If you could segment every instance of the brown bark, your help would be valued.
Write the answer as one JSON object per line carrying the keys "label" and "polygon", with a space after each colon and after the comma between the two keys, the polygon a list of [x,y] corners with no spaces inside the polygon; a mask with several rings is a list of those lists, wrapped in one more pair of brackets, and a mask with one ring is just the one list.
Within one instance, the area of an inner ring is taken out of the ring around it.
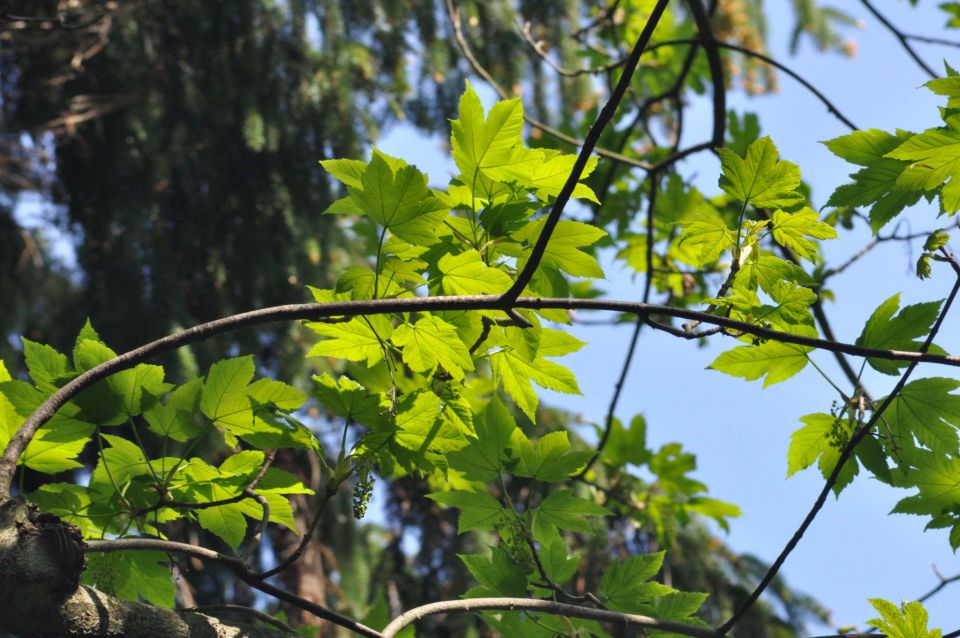
{"label": "brown bark", "polygon": [[83,638],[144,638],[160,636],[167,638],[270,638],[290,635],[278,628],[219,619],[209,614],[180,610],[170,610],[119,599],[78,583],[86,563],[80,535],[75,527],[41,511],[20,497],[0,502],[0,631],[24,638],[50,638],[68,636]]}

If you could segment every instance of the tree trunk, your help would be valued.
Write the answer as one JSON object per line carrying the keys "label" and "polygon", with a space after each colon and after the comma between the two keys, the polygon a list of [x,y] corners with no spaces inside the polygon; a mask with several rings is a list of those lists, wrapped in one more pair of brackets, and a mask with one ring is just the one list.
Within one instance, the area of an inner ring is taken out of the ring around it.
{"label": "tree trunk", "polygon": [[291,635],[277,627],[230,621],[199,612],[170,610],[123,600],[78,583],[86,563],[81,537],[77,529],[18,497],[0,502],[0,636],[5,633],[24,638],[52,638],[66,636],[85,638],[152,638],[158,636],[169,638],[273,638]]}

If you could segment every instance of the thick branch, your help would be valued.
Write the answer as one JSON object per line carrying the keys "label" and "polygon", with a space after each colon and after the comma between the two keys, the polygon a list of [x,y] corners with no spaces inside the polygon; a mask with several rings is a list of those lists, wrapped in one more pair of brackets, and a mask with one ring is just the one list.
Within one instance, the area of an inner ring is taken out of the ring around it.
{"label": "thick branch", "polygon": [[[185,345],[246,327],[283,321],[306,320],[320,320],[324,318],[423,311],[458,310],[506,310],[501,297],[492,295],[446,296],[351,301],[316,304],[295,304],[271,307],[230,316],[196,326],[162,338],[118,356],[83,373],[66,384],[53,394],[30,415],[11,439],[0,458],[0,498],[8,496],[18,460],[35,433],[64,405],[84,389],[113,374]],[[877,349],[787,333],[708,313],[656,304],[599,299],[549,298],[522,297],[512,304],[512,309],[534,309],[597,310],[646,315],[658,315],[697,321],[765,339],[858,356],[891,360],[934,363],[960,367],[960,356],[955,356]]]}
{"label": "thick branch", "polygon": [[719,638],[719,634],[710,629],[643,616],[565,604],[547,600],[515,598],[473,598],[432,603],[407,611],[392,621],[382,632],[384,638],[393,638],[404,628],[427,616],[450,613],[469,613],[481,611],[536,611],[548,614],[588,619],[628,627],[637,627],[662,630],[698,638]]}

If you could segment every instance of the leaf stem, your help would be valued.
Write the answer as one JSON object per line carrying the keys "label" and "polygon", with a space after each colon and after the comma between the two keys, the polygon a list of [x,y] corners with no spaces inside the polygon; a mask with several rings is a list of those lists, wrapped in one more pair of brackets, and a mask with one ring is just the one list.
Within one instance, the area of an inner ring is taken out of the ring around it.
{"label": "leaf stem", "polygon": [[849,402],[850,399],[838,386],[816,363],[809,353],[804,354],[808,361],[815,369],[834,389],[842,397],[845,402]]}

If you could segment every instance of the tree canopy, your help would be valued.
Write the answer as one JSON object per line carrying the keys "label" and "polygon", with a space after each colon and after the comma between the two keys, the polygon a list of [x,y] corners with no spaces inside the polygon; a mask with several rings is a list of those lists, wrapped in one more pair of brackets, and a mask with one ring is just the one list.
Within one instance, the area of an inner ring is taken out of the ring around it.
{"label": "tree canopy", "polygon": [[[960,548],[958,357],[936,345],[960,286],[960,262],[949,247],[960,199],[956,178],[960,77],[949,65],[938,75],[915,53],[912,40],[866,0],[861,5],[895,35],[943,102],[935,128],[860,129],[799,72],[766,55],[763,2],[653,1],[464,4],[445,2],[20,3],[1,15],[4,189],[4,293],[18,309],[3,319],[6,333],[19,339],[0,365],[0,629],[18,636],[279,635],[451,636],[802,636],[829,617],[819,602],[786,586],[779,571],[827,501],[863,475],[907,492],[894,511],[924,517]],[[718,536],[740,512],[693,477],[697,457],[678,444],[650,445],[642,410],[625,424],[614,416],[637,342],[651,330],[686,341],[727,343],[711,369],[766,386],[786,382],[810,365],[836,393],[833,405],[812,405],[791,438],[786,467],[790,475],[816,466],[824,480],[820,495],[772,565],[730,550]],[[803,83],[850,132],[824,143],[851,166],[849,180],[818,207],[798,165],[781,155],[754,115],[727,108],[735,80],[749,94],[775,90],[781,73]],[[904,305],[896,291],[869,313],[855,342],[836,339],[825,306],[829,282],[882,240],[917,243],[916,277],[951,281],[946,299]],[[577,416],[547,406],[540,391],[581,392],[563,357],[587,346],[565,329],[589,315],[634,325],[607,414],[591,415],[597,437],[578,435]],[[446,135],[456,172],[447,179],[366,145],[397,117]],[[50,246],[21,228],[13,212],[26,193],[40,193],[77,240],[77,270],[50,260]],[[841,29],[855,18],[809,1],[795,0],[794,48],[806,35],[822,49],[849,50]],[[868,624],[891,638],[958,636],[930,628],[923,605],[870,598],[878,616]],[[613,299],[599,289],[607,256],[627,266],[641,281],[633,299]],[[844,262],[829,264],[822,248],[861,224],[876,238]],[[899,235],[896,222],[923,199],[939,209],[942,227]],[[688,145],[683,134],[690,101],[697,94],[709,101],[710,138]],[[681,160],[702,153],[719,157],[715,188],[695,187]],[[867,368],[897,380],[884,396],[865,386]],[[388,495],[381,523],[364,520],[377,489]],[[844,377],[832,379],[817,362],[833,357]],[[500,98],[484,107],[481,85]]]}

